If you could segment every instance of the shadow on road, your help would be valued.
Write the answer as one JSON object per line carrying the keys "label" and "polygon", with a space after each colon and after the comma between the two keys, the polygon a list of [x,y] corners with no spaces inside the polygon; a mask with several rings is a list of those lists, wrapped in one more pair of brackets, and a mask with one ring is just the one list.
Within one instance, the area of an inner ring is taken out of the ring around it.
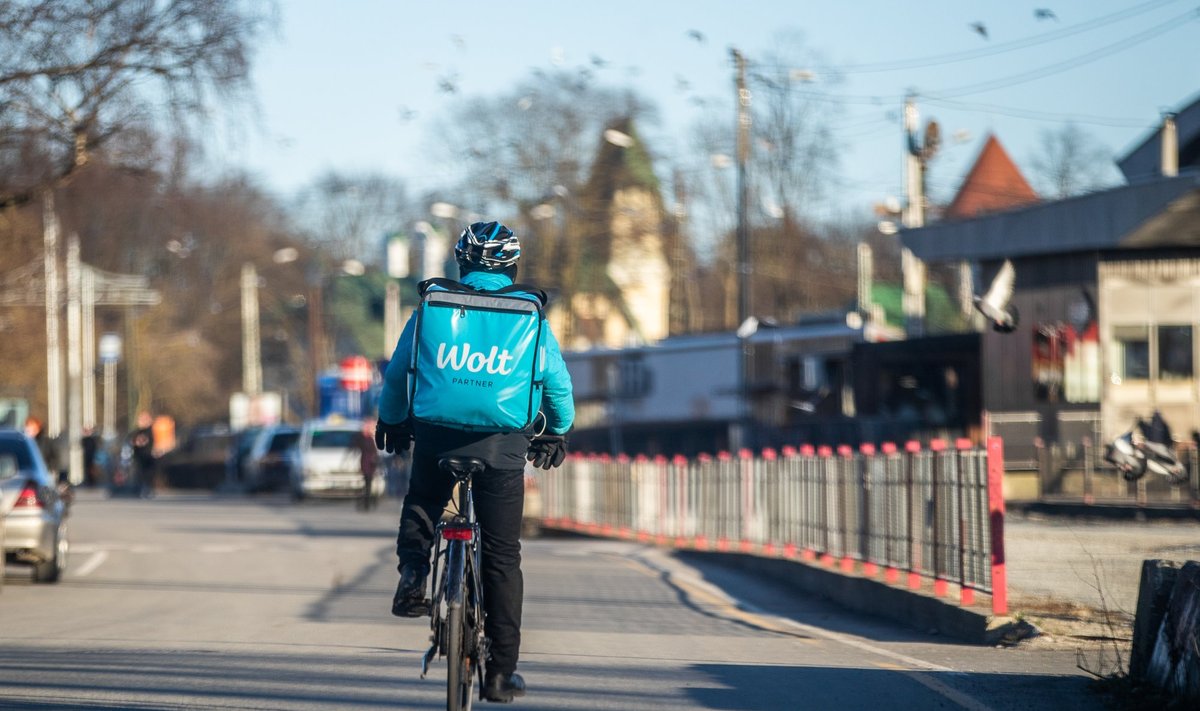
{"label": "shadow on road", "polygon": [[[29,709],[256,708],[370,709],[375,708],[435,709],[444,707],[444,676],[440,664],[425,681],[417,675],[418,649],[349,646],[332,651],[315,651],[309,646],[273,645],[252,650],[79,648],[6,645],[0,652],[0,707]],[[987,692],[1016,696],[1014,709],[1072,711],[1096,708],[1101,701],[1088,690],[1086,679],[1028,674],[941,674],[888,669],[707,663],[646,667],[625,663],[599,664],[573,659],[529,662],[522,667],[531,685],[531,695],[511,708],[574,709],[758,711],[762,709],[825,709],[874,711],[889,708],[980,708],[972,699],[987,698]]]}

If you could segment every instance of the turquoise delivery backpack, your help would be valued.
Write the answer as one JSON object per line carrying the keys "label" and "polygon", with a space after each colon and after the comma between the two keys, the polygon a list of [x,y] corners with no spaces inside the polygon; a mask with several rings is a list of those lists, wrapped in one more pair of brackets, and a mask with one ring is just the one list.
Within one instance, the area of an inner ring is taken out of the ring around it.
{"label": "turquoise delivery backpack", "polygon": [[480,291],[449,279],[428,279],[418,285],[421,301],[418,306],[409,374],[410,417],[415,421],[473,431],[488,432],[531,432],[539,412],[542,395],[543,360],[541,339],[544,320],[545,291],[517,283],[496,291]]}

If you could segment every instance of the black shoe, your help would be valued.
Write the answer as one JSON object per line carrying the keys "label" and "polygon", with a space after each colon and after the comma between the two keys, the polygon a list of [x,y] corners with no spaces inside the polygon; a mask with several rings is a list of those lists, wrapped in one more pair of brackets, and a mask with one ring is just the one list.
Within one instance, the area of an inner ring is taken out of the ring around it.
{"label": "black shoe", "polygon": [[399,617],[421,617],[430,614],[430,602],[425,596],[426,580],[427,572],[412,566],[404,566],[401,571],[400,581],[392,602],[392,614]]}
{"label": "black shoe", "polygon": [[508,675],[498,674],[488,675],[483,688],[483,697],[490,702],[510,703],[515,697],[525,696],[526,691],[524,680],[520,675],[514,672]]}

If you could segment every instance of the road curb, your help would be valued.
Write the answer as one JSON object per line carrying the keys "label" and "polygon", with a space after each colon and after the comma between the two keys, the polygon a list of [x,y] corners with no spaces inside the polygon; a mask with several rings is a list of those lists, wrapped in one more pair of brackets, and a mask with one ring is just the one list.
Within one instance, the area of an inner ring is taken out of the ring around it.
{"label": "road curb", "polygon": [[1136,521],[1159,520],[1200,520],[1200,508],[1187,503],[1182,503],[1172,506],[1161,505],[1149,506],[1139,506],[1135,504],[1113,503],[1056,502],[1037,501],[1006,501],[1006,513],[1011,516],[1026,518],[1032,517]]}
{"label": "road curb", "polygon": [[684,561],[702,561],[768,578],[803,592],[823,598],[850,610],[888,619],[920,630],[950,636],[968,643],[992,645],[1016,640],[1036,634],[1036,629],[1020,620],[1004,617],[994,617],[984,610],[960,606],[916,592],[892,586],[880,581],[830,570],[799,561],[735,553],[676,550],[674,554]]}

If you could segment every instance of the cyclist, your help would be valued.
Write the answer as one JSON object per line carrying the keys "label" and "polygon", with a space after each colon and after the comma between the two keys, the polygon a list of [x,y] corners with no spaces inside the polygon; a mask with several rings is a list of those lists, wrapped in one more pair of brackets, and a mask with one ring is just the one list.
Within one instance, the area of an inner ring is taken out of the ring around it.
{"label": "cyclist", "polygon": [[[484,684],[485,699],[506,702],[525,694],[525,683],[516,670],[519,652],[523,581],[520,565],[520,536],[524,494],[524,466],[527,459],[546,469],[561,463],[566,451],[566,436],[574,420],[572,385],[556,339],[548,327],[544,327],[544,378],[541,408],[546,420],[545,432],[537,438],[525,433],[478,433],[408,420],[408,368],[415,327],[415,315],[406,324],[385,374],[375,434],[376,446],[390,453],[403,452],[413,443],[410,486],[403,502],[397,541],[400,577],[391,612],[399,617],[421,617],[430,613],[425,593],[435,526],[452,494],[454,479],[436,466],[440,458],[453,455],[481,458],[488,468],[474,480],[475,507],[482,534],[482,581],[485,611],[485,632],[490,641]],[[462,284],[484,291],[495,291],[514,283],[520,252],[519,240],[512,231],[498,222],[476,222],[463,231],[454,249]]]}

